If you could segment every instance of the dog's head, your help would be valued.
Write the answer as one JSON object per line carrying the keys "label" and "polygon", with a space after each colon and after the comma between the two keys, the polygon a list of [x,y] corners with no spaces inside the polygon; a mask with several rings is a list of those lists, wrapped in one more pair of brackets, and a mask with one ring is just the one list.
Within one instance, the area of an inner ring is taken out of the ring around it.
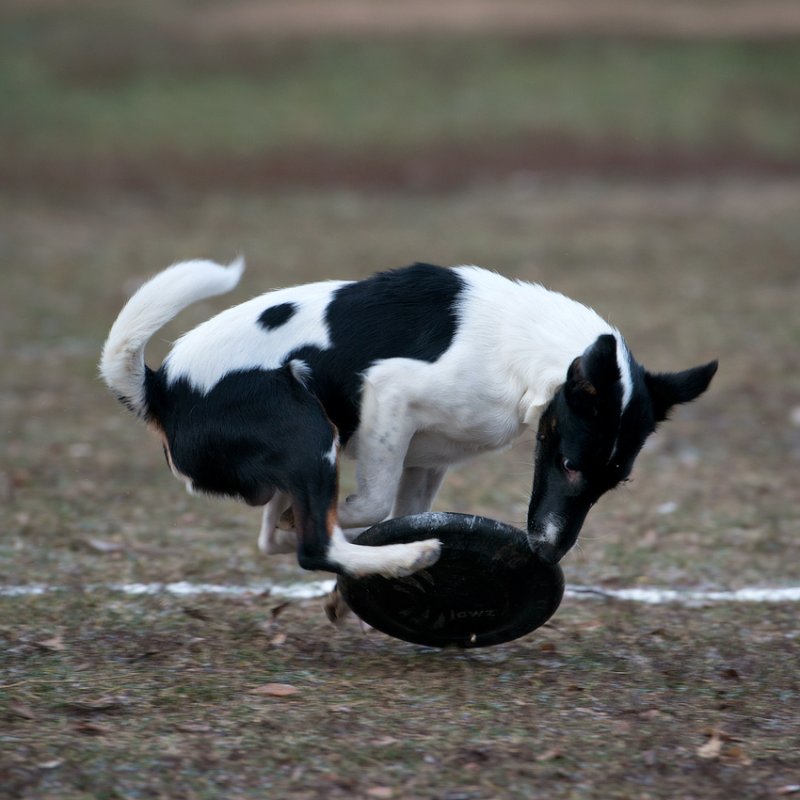
{"label": "dog's head", "polygon": [[634,462],[646,439],[667,416],[673,406],[693,400],[706,390],[717,369],[717,361],[677,373],[651,374],[635,361],[620,340],[609,334],[601,336],[569,366],[566,379],[540,418],[536,447],[534,480],[527,521],[528,538],[532,548],[548,563],[557,563],[575,543],[589,509],[603,494],[628,478]]}

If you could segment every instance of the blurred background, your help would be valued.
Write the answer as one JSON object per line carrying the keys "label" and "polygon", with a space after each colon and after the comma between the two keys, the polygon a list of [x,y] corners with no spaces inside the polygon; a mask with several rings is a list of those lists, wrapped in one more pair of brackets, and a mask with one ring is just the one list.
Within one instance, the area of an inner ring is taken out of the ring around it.
{"label": "blurred background", "polygon": [[[461,2],[362,0],[111,2],[95,0],[5,0],[0,9],[0,329],[6,360],[2,410],[7,467],[3,480],[11,528],[48,538],[55,527],[64,548],[90,526],[106,535],[118,530],[97,504],[114,485],[150,487],[166,521],[187,517],[227,547],[234,526],[243,571],[267,569],[240,531],[257,525],[251,510],[188,499],[163,471],[160,451],[114,403],[96,379],[96,359],[109,326],[127,296],[144,278],[177,259],[245,255],[250,267],[231,302],[282,285],[323,278],[354,278],[417,260],[481,264],[515,277],[543,282],[596,308],[624,332],[637,358],[653,370],[678,369],[719,357],[722,366],[709,395],[681,412],[637,464],[636,484],[603,501],[587,522],[584,550],[573,555],[577,579],[746,580],[775,569],[788,580],[799,568],[780,559],[798,526],[799,489],[788,468],[800,462],[799,322],[800,223],[800,5],[789,0],[701,0],[665,4],[647,0],[465,0]],[[446,481],[439,507],[481,512],[523,525],[531,477],[531,444],[505,455],[463,466]],[[227,299],[193,307],[153,342],[147,359],[157,365],[169,339],[228,303]],[[115,509],[140,537],[159,537],[134,494]]]}
{"label": "blurred background", "polygon": [[[118,309],[145,278],[178,259],[247,257],[248,270],[233,294],[196,305],[153,338],[146,358],[154,367],[178,333],[230,304],[271,288],[323,278],[356,278],[410,262],[475,263],[552,287],[592,306],[622,331],[638,360],[654,371],[683,369],[718,357],[721,367],[708,392],[650,438],[629,483],[598,502],[563,566],[568,586],[726,589],[799,586],[800,470],[800,6],[797,0],[202,0],[1,0],[0,15],[0,643],[1,795],[13,797],[252,797],[320,798],[673,797],[774,797],[797,793],[798,697],[796,604],[720,604],[702,608],[566,598],[552,626],[485,653],[424,652],[352,624],[332,629],[316,601],[288,603],[268,590],[229,596],[121,595],[111,587],[172,582],[261,588],[328,576],[302,573],[292,555],[264,558],[256,550],[260,512],[234,502],[188,496],[167,471],[158,440],[112,398],[96,376],[100,349]],[[524,526],[532,474],[532,441],[460,466],[449,473],[435,508],[479,513]],[[294,684],[299,693],[288,701],[251,693],[265,681]],[[62,588],[56,593],[12,595],[17,585]]]}
{"label": "blurred background", "polygon": [[442,190],[524,174],[622,174],[655,177],[710,175],[747,170],[771,174],[797,171],[800,136],[800,51],[800,11],[792,1],[706,0],[663,4],[646,0],[467,0],[435,3],[382,0],[260,0],[145,2],[6,0],[0,13],[0,93],[2,113],[0,178],[6,190],[56,193],[274,190],[277,186],[347,186],[355,188]]}

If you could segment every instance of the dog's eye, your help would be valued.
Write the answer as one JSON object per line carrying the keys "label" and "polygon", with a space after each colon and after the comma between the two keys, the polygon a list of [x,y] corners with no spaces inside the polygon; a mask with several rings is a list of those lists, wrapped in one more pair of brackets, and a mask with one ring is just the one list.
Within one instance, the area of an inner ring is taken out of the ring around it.
{"label": "dog's eye", "polygon": [[573,461],[568,458],[564,457],[562,460],[562,467],[565,472],[569,474],[574,474],[580,471],[578,465]]}

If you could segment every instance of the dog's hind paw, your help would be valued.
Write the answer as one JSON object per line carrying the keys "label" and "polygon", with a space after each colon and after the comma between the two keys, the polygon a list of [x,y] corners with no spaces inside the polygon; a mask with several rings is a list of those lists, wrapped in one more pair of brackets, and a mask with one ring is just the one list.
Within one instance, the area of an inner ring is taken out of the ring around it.
{"label": "dog's hind paw", "polygon": [[279,529],[287,531],[291,530],[295,530],[295,521],[293,508],[290,505],[280,516],[277,526]]}
{"label": "dog's hind paw", "polygon": [[368,575],[379,575],[389,578],[404,577],[434,564],[440,556],[441,543],[436,539],[384,545],[369,546],[349,543],[341,530],[337,530],[332,540],[328,553],[331,563],[340,567],[342,571],[353,577],[360,577]]}
{"label": "dog's hind paw", "polygon": [[392,572],[391,577],[404,577],[431,566],[438,561],[441,553],[441,544],[439,540],[431,539],[413,543],[417,552],[415,556],[407,566],[402,565]]}
{"label": "dog's hind paw", "polygon": [[341,624],[350,613],[350,609],[336,586],[325,598],[323,602],[323,607],[329,621],[335,625]]}

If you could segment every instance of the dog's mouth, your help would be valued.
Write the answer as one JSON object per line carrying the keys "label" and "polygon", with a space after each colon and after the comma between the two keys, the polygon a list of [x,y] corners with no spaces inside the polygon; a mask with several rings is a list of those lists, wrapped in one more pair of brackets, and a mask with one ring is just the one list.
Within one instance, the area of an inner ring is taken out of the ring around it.
{"label": "dog's mouth", "polygon": [[535,555],[544,563],[551,566],[557,564],[566,554],[569,548],[562,548],[544,541],[539,540],[533,537],[529,534],[528,538],[529,544]]}
{"label": "dog's mouth", "polygon": [[590,506],[587,506],[586,510],[576,515],[568,516],[554,512],[547,513],[541,520],[535,519],[529,522],[527,531],[528,543],[535,554],[545,563],[549,565],[556,565],[570,551],[575,544]]}

